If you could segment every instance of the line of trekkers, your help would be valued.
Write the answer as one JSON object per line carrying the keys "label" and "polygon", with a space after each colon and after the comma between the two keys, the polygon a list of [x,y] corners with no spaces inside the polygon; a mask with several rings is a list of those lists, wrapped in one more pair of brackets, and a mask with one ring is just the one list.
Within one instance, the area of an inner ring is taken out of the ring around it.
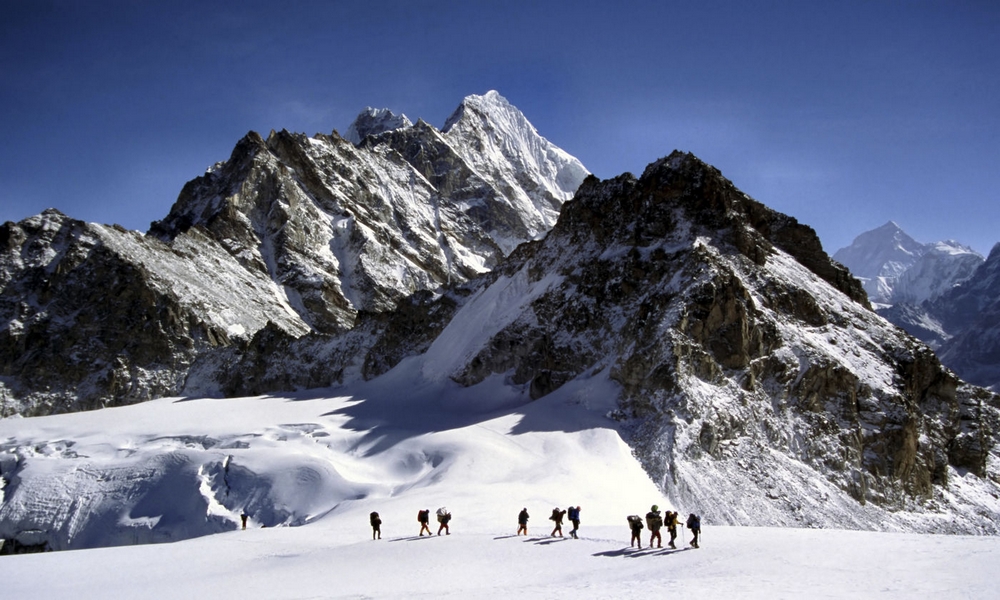
{"label": "line of trekkers", "polygon": [[[672,511],[668,511],[662,516],[657,505],[653,505],[645,517],[645,525],[650,531],[649,548],[662,548],[661,530],[665,525],[670,535],[669,548],[676,549],[675,541],[677,537],[677,530],[679,523],[679,513]],[[642,517],[635,515],[629,515],[627,519],[631,532],[630,546],[638,546],[641,550],[641,532],[644,526]],[[693,538],[689,545],[695,548],[699,548],[700,526],[700,517],[692,512],[686,522],[686,527],[691,530]]]}
{"label": "line of trekkers", "polygon": [[[650,534],[649,548],[662,548],[661,530],[665,525],[670,535],[668,547],[676,549],[675,543],[679,521],[678,512],[668,511],[662,516],[657,505],[653,505],[645,517],[645,526],[649,528]],[[554,522],[554,529],[549,536],[556,537],[563,537],[562,526],[564,518],[568,518],[573,527],[569,534],[573,538],[578,540],[581,506],[571,507],[563,510],[556,506],[548,519]],[[639,515],[629,515],[627,519],[632,536],[629,546],[642,548],[641,532],[644,527],[643,520]],[[450,511],[444,506],[435,511],[439,525],[437,535],[445,534],[450,535],[449,523],[452,517]],[[700,518],[692,512],[686,522],[686,527],[691,530],[693,538],[689,545],[699,549],[700,527]],[[418,510],[417,520],[420,525],[419,536],[432,535],[429,527],[430,509]],[[517,535],[528,535],[528,523],[530,516],[525,506],[519,513],[517,518],[518,524]],[[382,522],[378,512],[371,512],[370,519],[373,539],[381,539],[380,527]]]}
{"label": "line of trekkers", "polygon": [[[564,518],[568,518],[574,527],[569,533],[572,538],[578,539],[578,533],[580,522],[580,506],[571,506],[564,510],[557,507],[553,509],[552,513],[548,520],[554,521],[554,528],[550,535],[552,537],[563,537],[562,526]],[[518,528],[517,535],[527,535],[527,524],[530,517],[525,507],[518,515]]]}
{"label": "line of trekkers", "polygon": [[[437,535],[441,535],[442,531],[447,535],[451,535],[449,525],[452,516],[449,510],[445,507],[440,507],[436,512],[437,520],[439,524]],[[425,532],[429,535],[432,535],[429,527],[430,515],[430,510],[426,509],[418,510],[417,520],[420,524],[420,530],[419,535],[423,536]],[[381,539],[381,534],[380,527],[382,522],[378,512],[370,512],[370,521],[373,539]]]}

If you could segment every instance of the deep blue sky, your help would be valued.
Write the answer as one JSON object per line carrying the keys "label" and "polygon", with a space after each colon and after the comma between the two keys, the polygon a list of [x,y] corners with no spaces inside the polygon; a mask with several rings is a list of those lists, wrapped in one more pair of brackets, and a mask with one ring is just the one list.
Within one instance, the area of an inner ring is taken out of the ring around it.
{"label": "deep blue sky", "polygon": [[0,0],[0,221],[19,220],[53,206],[76,218],[146,230],[150,222],[166,215],[184,183],[227,156],[248,130],[344,131],[364,106],[386,107],[440,127],[465,95],[496,89],[525,113],[540,133],[576,157],[601,178],[642,171],[645,165],[677,148],[694,152],[755,198],[816,228],[830,254],[858,234],[893,219],[921,242],[953,238],[986,253],[1000,236],[1000,3],[991,0],[934,2],[905,1],[561,2],[391,1],[183,2]]}

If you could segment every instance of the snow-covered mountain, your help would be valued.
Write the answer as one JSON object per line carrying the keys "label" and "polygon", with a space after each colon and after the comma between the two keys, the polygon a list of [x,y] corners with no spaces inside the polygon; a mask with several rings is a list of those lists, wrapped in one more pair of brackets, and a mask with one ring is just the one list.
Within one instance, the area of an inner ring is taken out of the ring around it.
{"label": "snow-covered mountain", "polygon": [[[114,402],[175,393],[186,397],[80,414],[0,421],[0,536],[24,546],[67,548],[177,539],[232,529],[244,508],[262,525],[306,525],[331,515],[439,504],[464,506],[470,519],[488,519],[513,500],[559,506],[570,489],[598,523],[618,522],[636,497],[705,514],[708,524],[804,526],[965,533],[1000,533],[1000,397],[958,380],[930,349],[874,313],[859,281],[824,252],[814,230],[747,197],[716,169],[681,151],[651,163],[639,179],[629,173],[603,182],[589,175],[546,232],[544,203],[559,204],[564,175],[583,172],[527,129],[495,94],[467,99],[441,132],[421,121],[366,134],[357,145],[336,136],[247,135],[228,160],[186,186],[172,212],[146,236],[48,215],[2,228],[4,357],[3,386],[5,408],[35,398],[84,398],[75,377],[90,376],[95,394],[124,390]],[[281,318],[264,323],[220,312],[201,298],[211,291]],[[218,271],[197,290],[183,264]],[[64,340],[55,359],[40,340],[52,331]],[[175,378],[150,393],[150,376],[157,368]],[[123,379],[102,388],[101,374],[121,371]],[[474,146],[493,159],[463,159]],[[517,183],[530,171],[549,183]],[[528,241],[504,252],[513,233]],[[53,413],[73,405],[36,405]],[[69,365],[65,382],[51,375]]]}
{"label": "snow-covered mountain", "polygon": [[907,234],[895,223],[891,221],[880,227],[861,234],[848,246],[837,251],[832,257],[848,267],[862,282],[871,302],[881,305],[904,304],[916,305],[933,298],[971,276],[972,272],[984,261],[983,257],[972,249],[951,240],[926,244],[919,243]]}
{"label": "snow-covered mountain", "polygon": [[925,301],[932,300],[961,283],[970,279],[978,267],[983,264],[984,258],[978,253],[968,247],[950,240],[926,245],[924,252],[918,260],[905,271],[897,277],[892,287],[892,293],[889,299],[892,304],[902,303],[917,305]]}
{"label": "snow-covered mountain", "polygon": [[[332,134],[311,137],[280,131],[263,138],[252,131],[237,144],[231,156],[185,186],[170,213],[144,236],[118,228],[80,223],[52,211],[19,223],[5,223],[0,231],[0,386],[6,411],[37,414],[132,402],[204,387],[188,374],[191,364],[218,365],[211,355],[221,348],[239,352],[262,331],[297,337],[309,332],[337,335],[354,329],[359,315],[378,315],[419,292],[438,293],[443,286],[460,283],[491,269],[519,243],[538,237],[587,173],[580,163],[543,139],[518,111],[496,93],[468,98],[448,123],[457,133],[448,137],[422,121],[416,126],[388,111],[364,110],[350,129],[360,146]],[[396,131],[415,131],[419,152],[408,155],[372,138]],[[339,379],[333,371],[324,374],[325,384]],[[436,178],[428,164],[448,174]]]}
{"label": "snow-covered mountain", "polygon": [[[858,282],[826,255],[813,230],[748,198],[712,168],[690,155],[675,153],[650,165],[641,178],[587,179],[545,239],[522,245],[492,271],[448,290],[360,320],[350,332],[289,335],[273,325],[260,331],[232,371],[258,393],[287,386],[305,370],[357,368],[359,372],[334,389],[291,395],[223,400],[169,399],[82,414],[0,421],[1,536],[25,547],[71,548],[170,540],[234,529],[243,509],[262,525],[308,525],[329,516],[411,512],[409,508],[449,505],[474,523],[490,522],[512,502],[537,506],[584,504],[589,524],[612,524],[650,502],[703,513],[708,524],[808,526],[944,532],[1000,532],[996,433],[1000,420],[998,397],[960,382],[922,345],[873,313]],[[276,363],[275,377],[259,377]]]}

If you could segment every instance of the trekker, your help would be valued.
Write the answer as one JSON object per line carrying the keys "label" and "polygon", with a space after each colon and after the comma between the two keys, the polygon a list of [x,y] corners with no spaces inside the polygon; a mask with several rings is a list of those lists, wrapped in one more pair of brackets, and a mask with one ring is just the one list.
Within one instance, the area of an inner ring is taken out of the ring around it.
{"label": "trekker", "polygon": [[651,510],[646,516],[646,523],[651,533],[649,545],[650,549],[654,547],[654,541],[658,542],[656,548],[662,548],[662,539],[660,530],[663,524],[663,520],[657,505],[652,505]]}
{"label": "trekker", "polygon": [[665,524],[670,535],[669,547],[676,550],[675,540],[677,536],[678,517],[678,513],[674,511],[668,511],[666,514]]}
{"label": "trekker", "polygon": [[426,530],[427,535],[432,535],[428,525],[429,523],[429,509],[418,510],[417,520],[421,525],[419,536],[423,536]]}
{"label": "trekker", "polygon": [[242,524],[242,530],[246,530],[248,515],[245,510],[243,511],[242,511],[240,516]]}
{"label": "trekker", "polygon": [[518,526],[517,535],[519,535],[523,532],[527,537],[528,533],[527,526],[529,518],[529,514],[525,506],[518,515]]}
{"label": "trekker", "polygon": [[579,539],[577,533],[579,528],[581,506],[572,507],[572,506],[567,509],[568,518],[573,525],[573,528],[570,533],[571,537],[575,539]]}
{"label": "trekker", "polygon": [[378,512],[370,512],[370,523],[372,527],[373,531],[372,536],[373,536],[373,540],[377,539],[381,539],[380,526],[382,522],[379,516]]}
{"label": "trekker", "polygon": [[563,519],[566,514],[566,510],[561,510],[557,507],[553,509],[552,515],[548,518],[556,524],[551,534],[551,537],[555,537],[558,532],[558,537],[563,537],[562,527]]}
{"label": "trekker", "polygon": [[629,515],[627,519],[631,532],[630,548],[637,545],[640,550],[641,548],[641,532],[644,527],[643,525],[642,518],[637,515]]}
{"label": "trekker", "polygon": [[441,535],[442,530],[445,531],[446,535],[450,535],[449,523],[452,517],[451,513],[444,507],[440,507],[437,511],[437,519],[440,525],[438,530],[437,535]]}
{"label": "trekker", "polygon": [[695,513],[691,513],[688,518],[686,524],[687,528],[691,530],[693,537],[690,545],[695,548],[699,548],[700,524],[700,519]]}

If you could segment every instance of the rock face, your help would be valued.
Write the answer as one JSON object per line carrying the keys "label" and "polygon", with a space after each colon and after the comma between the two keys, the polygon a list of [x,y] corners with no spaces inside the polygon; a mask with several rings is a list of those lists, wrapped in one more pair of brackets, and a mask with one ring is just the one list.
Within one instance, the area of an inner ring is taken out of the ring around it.
{"label": "rock face", "polygon": [[[387,111],[366,110],[350,129],[359,147],[335,134],[310,137],[281,130],[264,138],[252,131],[237,144],[230,158],[186,185],[168,216],[152,225],[148,235],[74,221],[53,212],[3,227],[0,233],[0,383],[4,411],[32,415],[133,402],[152,397],[198,391],[224,394],[228,380],[251,381],[219,370],[254,360],[256,343],[313,334],[339,349],[345,341],[330,341],[355,329],[359,316],[384,314],[412,295],[464,282],[494,267],[516,245],[540,235],[587,173],[580,163],[543,139],[517,110],[495,93],[467,98],[448,124],[457,132],[450,137],[421,122],[416,125]],[[327,385],[339,379],[335,369],[308,382]],[[476,149],[493,148],[486,157]]]}
{"label": "rock face", "polygon": [[170,247],[156,239],[123,229],[79,222],[52,210],[38,216],[0,227],[0,324],[0,373],[5,391],[4,411],[32,414],[79,410],[134,402],[176,392],[183,383],[186,370],[198,354],[231,344],[232,340],[269,323],[291,335],[302,335],[310,328],[273,291],[274,283],[262,272],[240,268],[237,260],[220,244],[196,229],[177,237]]}
{"label": "rock face", "polygon": [[387,109],[379,109],[368,107],[361,112],[346,132],[344,138],[355,145],[359,145],[365,137],[397,129],[404,129],[413,126],[412,122],[404,115],[397,115]]}
{"label": "rock face", "polygon": [[942,343],[938,351],[942,361],[965,380],[1000,392],[1000,244],[994,246],[988,258],[977,269],[969,279],[923,305],[931,315],[939,321],[952,336]]}
{"label": "rock face", "polygon": [[[997,396],[963,384],[942,366],[930,350],[871,312],[861,285],[823,253],[812,230],[748,198],[712,168],[690,155],[676,153],[649,166],[640,179],[627,175],[605,182],[587,179],[545,240],[521,247],[459,301],[445,328],[427,327],[426,375],[471,385],[499,373],[537,399],[569,383],[607,375],[622,388],[614,416],[630,434],[630,444],[649,472],[680,505],[700,506],[726,523],[815,525],[832,519],[866,527],[905,526],[906,516],[887,516],[886,511],[963,512],[954,526],[941,514],[942,529],[998,531],[995,519],[962,509],[961,491],[968,472],[978,485],[996,488]],[[478,331],[480,335],[456,345],[456,331]]]}

